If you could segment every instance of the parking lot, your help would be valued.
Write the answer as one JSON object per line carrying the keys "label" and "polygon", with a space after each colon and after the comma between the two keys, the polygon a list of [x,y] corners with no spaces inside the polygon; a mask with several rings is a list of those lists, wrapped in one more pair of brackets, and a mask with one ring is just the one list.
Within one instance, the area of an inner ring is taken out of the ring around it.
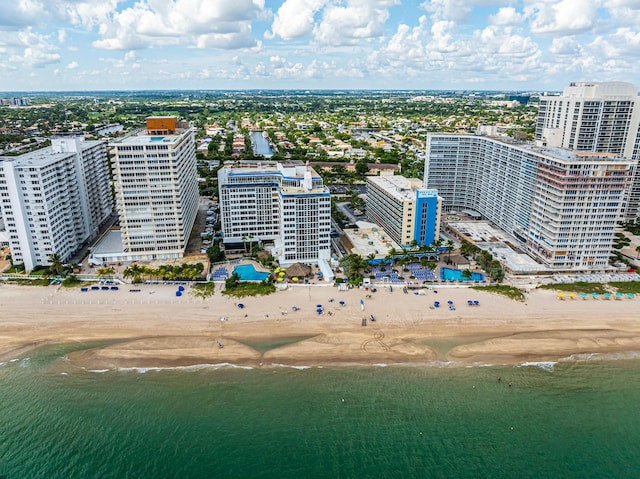
{"label": "parking lot", "polygon": [[206,249],[213,243],[211,238],[215,235],[214,226],[219,219],[217,204],[205,198],[201,200],[195,222],[190,237],[186,252],[188,254],[206,253]]}

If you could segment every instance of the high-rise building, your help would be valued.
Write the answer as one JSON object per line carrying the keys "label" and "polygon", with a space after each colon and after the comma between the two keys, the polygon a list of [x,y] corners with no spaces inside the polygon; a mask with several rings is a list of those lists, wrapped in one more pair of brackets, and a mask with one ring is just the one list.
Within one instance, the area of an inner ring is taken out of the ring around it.
{"label": "high-rise building", "polygon": [[321,177],[309,166],[298,166],[286,167],[279,163],[274,165],[266,164],[257,167],[221,168],[218,173],[221,220],[225,245],[239,244],[247,241],[256,242],[273,242],[272,254],[283,266],[297,262],[316,263],[330,259],[331,204],[329,189],[324,185]]}
{"label": "high-rise building", "polygon": [[425,184],[430,188],[435,188],[443,198],[443,210],[448,212],[468,210],[478,213],[517,239],[524,250],[552,271],[601,271],[607,269],[616,225],[621,213],[635,161],[606,153],[574,152],[559,148],[539,147],[528,144],[509,143],[492,138],[471,135],[434,133],[427,136],[427,159],[425,167]]}
{"label": "high-rise building", "polygon": [[183,256],[194,224],[199,204],[194,133],[186,124],[178,122],[175,117],[149,117],[146,131],[113,140],[109,145],[113,154],[112,163],[116,207],[119,217],[123,250],[128,260],[147,260],[179,258]]}
{"label": "high-rise building", "polygon": [[[545,95],[540,98],[540,106],[535,135],[536,143],[541,146],[561,147],[572,150],[615,154],[630,159],[640,160],[640,99],[636,85],[624,82],[581,82],[569,84],[560,95]],[[630,185],[623,215],[627,219],[634,219],[640,217],[640,171],[636,169],[634,179]]]}
{"label": "high-rise building", "polygon": [[423,188],[423,181],[415,178],[406,178],[402,176],[382,175],[367,178],[367,198],[366,207],[368,219],[382,227],[389,237],[403,247],[408,247],[414,242],[423,245],[430,245],[439,238],[441,199],[436,190]]}
{"label": "high-rise building", "polygon": [[0,157],[0,207],[15,264],[23,263],[28,272],[38,265],[48,265],[50,255],[58,253],[63,261],[68,261],[79,248],[98,234],[100,227],[110,216],[113,210],[106,146],[102,141],[85,141],[80,138],[54,138],[50,147],[15,157]]}

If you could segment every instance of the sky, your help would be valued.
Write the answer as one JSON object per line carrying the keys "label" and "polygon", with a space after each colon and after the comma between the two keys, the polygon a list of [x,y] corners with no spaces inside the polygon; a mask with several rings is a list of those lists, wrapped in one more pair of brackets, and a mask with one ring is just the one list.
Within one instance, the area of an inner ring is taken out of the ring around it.
{"label": "sky", "polygon": [[475,90],[560,90],[573,81],[627,81],[640,86],[640,0],[527,0],[505,1],[471,0],[0,0],[0,91],[179,90],[296,89]]}

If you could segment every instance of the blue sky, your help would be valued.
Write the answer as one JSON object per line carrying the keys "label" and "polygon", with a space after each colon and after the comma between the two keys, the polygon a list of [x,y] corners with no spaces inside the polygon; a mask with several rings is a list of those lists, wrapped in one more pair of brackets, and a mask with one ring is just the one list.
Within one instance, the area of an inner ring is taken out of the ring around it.
{"label": "blue sky", "polygon": [[151,89],[384,89],[562,90],[569,82],[619,80],[640,85],[640,0],[526,0],[510,1],[468,0],[75,0],[0,0],[0,91]]}

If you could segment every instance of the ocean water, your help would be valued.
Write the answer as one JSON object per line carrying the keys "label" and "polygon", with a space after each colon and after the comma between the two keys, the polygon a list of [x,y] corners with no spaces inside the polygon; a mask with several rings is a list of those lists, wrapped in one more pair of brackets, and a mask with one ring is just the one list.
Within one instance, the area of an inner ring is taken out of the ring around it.
{"label": "ocean water", "polygon": [[376,366],[341,368],[263,368],[208,367],[165,370],[83,371],[60,358],[66,353],[83,345],[47,347],[0,367],[0,478],[310,478],[635,478],[640,476],[640,369],[638,360],[579,360],[550,364],[534,364],[515,367]]}

